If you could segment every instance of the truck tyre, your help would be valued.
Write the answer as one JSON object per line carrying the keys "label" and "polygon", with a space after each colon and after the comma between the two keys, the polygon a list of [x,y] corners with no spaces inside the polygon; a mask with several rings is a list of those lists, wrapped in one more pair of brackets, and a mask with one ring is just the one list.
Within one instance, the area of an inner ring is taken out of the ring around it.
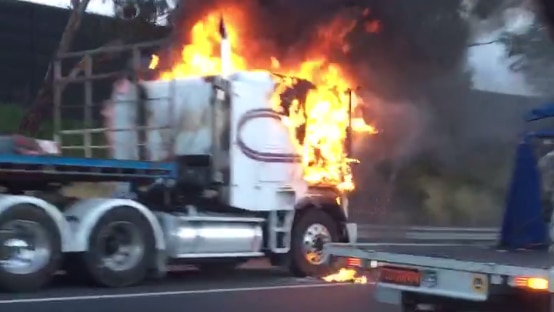
{"label": "truck tyre", "polygon": [[[105,287],[123,287],[137,284],[144,280],[154,263],[156,251],[155,244],[155,239],[152,228],[147,219],[136,209],[129,207],[116,207],[100,218],[90,234],[88,250],[80,255],[81,259],[77,263],[84,267],[82,272],[86,272],[88,280]],[[71,272],[77,274],[80,272]]]}
{"label": "truck tyre", "polygon": [[25,292],[38,290],[50,281],[59,268],[62,259],[61,244],[61,234],[54,220],[43,210],[27,204],[11,207],[0,216],[0,289],[15,292]]}
{"label": "truck tyre", "polygon": [[295,220],[292,231],[291,243],[291,247],[289,255],[289,270],[296,276],[300,277],[311,276],[320,277],[331,273],[331,267],[328,261],[328,256],[322,254],[322,250],[325,243],[338,241],[340,236],[339,228],[337,223],[330,215],[319,209],[311,209],[299,215],[299,219]]}

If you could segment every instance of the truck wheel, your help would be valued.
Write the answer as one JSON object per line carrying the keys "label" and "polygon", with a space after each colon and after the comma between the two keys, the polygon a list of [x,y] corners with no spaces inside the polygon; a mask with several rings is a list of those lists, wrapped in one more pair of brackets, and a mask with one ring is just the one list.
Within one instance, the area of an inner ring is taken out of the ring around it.
{"label": "truck wheel", "polygon": [[328,214],[321,210],[317,209],[312,209],[304,213],[296,220],[292,230],[291,248],[289,256],[289,269],[294,275],[299,277],[310,276],[320,277],[329,274],[331,269],[328,260],[329,256],[322,253],[324,243],[338,241],[340,232],[337,224]]}
{"label": "truck wheel", "polygon": [[89,238],[89,249],[81,255],[82,258],[80,262],[84,267],[89,279],[97,284],[107,287],[123,287],[137,284],[144,280],[155,259],[155,240],[152,228],[147,219],[136,209],[129,207],[117,207],[106,213],[97,223],[93,229]]}
{"label": "truck wheel", "polygon": [[30,205],[19,205],[10,208],[0,216],[0,289],[16,292],[34,291],[40,289],[50,281],[59,268],[62,256],[61,247],[61,235],[55,222],[47,213],[40,209]]}

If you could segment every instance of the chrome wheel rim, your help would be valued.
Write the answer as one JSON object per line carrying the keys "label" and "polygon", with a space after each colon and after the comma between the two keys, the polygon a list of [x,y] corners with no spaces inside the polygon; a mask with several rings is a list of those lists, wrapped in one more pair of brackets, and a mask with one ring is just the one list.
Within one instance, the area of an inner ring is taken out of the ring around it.
{"label": "chrome wheel rim", "polygon": [[8,222],[0,228],[0,265],[4,271],[12,274],[21,275],[32,274],[42,269],[49,263],[52,253],[52,248],[47,231],[42,225],[37,222],[26,220],[17,219]]}
{"label": "chrome wheel rim", "polygon": [[321,265],[327,261],[328,255],[323,253],[323,248],[324,244],[332,241],[332,238],[328,228],[321,224],[313,224],[308,227],[304,234],[303,238],[303,242],[304,254],[306,259],[310,264],[315,265]]}
{"label": "chrome wheel rim", "polygon": [[111,223],[102,229],[99,234],[99,243],[100,249],[99,253],[101,261],[103,267],[107,268],[113,271],[125,271],[133,268],[140,262],[144,255],[144,248],[143,239],[137,226],[129,222],[118,221]]}

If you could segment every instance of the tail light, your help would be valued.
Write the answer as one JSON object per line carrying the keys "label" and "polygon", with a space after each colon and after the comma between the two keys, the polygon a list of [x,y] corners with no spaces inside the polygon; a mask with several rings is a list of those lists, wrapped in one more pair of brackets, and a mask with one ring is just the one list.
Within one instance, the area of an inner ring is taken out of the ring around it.
{"label": "tail light", "polygon": [[346,261],[346,265],[349,267],[362,267],[362,261],[358,258],[347,258]]}
{"label": "tail light", "polygon": [[547,279],[539,277],[527,277],[522,276],[518,277],[514,277],[512,285],[513,287],[529,289],[534,290],[548,290],[549,288],[549,282]]}

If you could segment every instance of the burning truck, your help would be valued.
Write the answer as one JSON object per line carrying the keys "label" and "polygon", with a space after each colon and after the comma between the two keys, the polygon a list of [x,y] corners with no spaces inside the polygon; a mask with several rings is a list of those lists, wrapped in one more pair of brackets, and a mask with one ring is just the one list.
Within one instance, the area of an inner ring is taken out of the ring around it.
{"label": "burning truck", "polygon": [[[92,81],[113,79],[113,75],[94,72],[92,64],[94,57],[106,52],[100,49],[69,54],[66,58],[84,56],[84,76],[62,75],[62,55],[54,63],[55,140],[63,155],[44,155],[0,154],[0,183],[19,186],[23,191],[41,189],[55,190],[60,184],[118,182],[121,191],[133,197],[75,198],[65,204],[57,204],[37,195],[4,194],[0,199],[0,288],[15,291],[27,291],[44,286],[62,266],[70,275],[83,276],[103,286],[118,287],[138,284],[151,274],[161,276],[169,270],[169,264],[192,264],[204,270],[219,271],[230,269],[252,258],[268,257],[273,265],[285,265],[297,276],[321,276],[330,273],[329,258],[322,250],[327,242],[351,242],[356,240],[356,225],[348,220],[348,193],[354,189],[348,143],[351,132],[376,133],[374,128],[352,114],[360,103],[340,67],[321,57],[312,58],[293,69],[281,67],[276,59],[268,58],[273,69],[259,70],[235,53],[233,47],[233,23],[224,23],[219,12],[212,12],[198,22],[191,31],[191,43],[182,47],[180,60],[171,59],[168,66],[161,66],[164,57],[153,55],[146,75],[139,66],[114,81],[111,99],[106,102],[102,111],[103,126],[94,128]],[[72,106],[83,110],[84,123],[77,129],[68,129],[60,109]],[[83,85],[85,105],[77,105],[61,95],[69,83]],[[141,45],[117,48],[131,50],[136,61]],[[67,150],[83,150],[79,157],[64,155]],[[83,137],[78,146],[66,138],[75,135]],[[96,143],[95,134],[103,136],[106,144]],[[109,155],[94,153],[108,147]]]}
{"label": "burning truck", "polygon": [[[160,57],[152,54],[148,67],[148,75],[155,75],[155,79],[142,79],[134,83],[128,77],[115,81],[112,97],[103,113],[109,130],[105,133],[115,159],[136,159],[145,158],[151,161],[174,161],[178,159],[211,155],[211,180],[226,186],[208,196],[213,196],[226,205],[209,205],[207,209],[216,212],[230,212],[230,206],[257,212],[259,199],[246,190],[259,187],[259,182],[284,183],[297,194],[324,193],[340,194],[336,202],[347,206],[346,194],[354,189],[350,165],[354,160],[350,158],[352,131],[373,134],[377,130],[362,119],[351,115],[361,100],[343,81],[336,79],[340,74],[340,69],[331,65],[326,75],[337,75],[329,81],[338,81],[342,86],[329,85],[317,86],[308,79],[285,75],[266,70],[234,70],[233,56],[224,20],[220,17],[218,30],[221,37],[219,65],[204,67],[203,75],[197,75],[184,63],[173,64],[169,70],[159,71]],[[197,192],[200,178],[187,163],[193,193]],[[189,55],[196,47],[193,43],[183,48],[182,55],[195,60],[199,55]],[[246,177],[243,168],[258,166],[258,177]],[[305,70],[323,65],[323,59],[305,63]],[[138,124],[144,125],[144,131],[117,131],[117,129],[138,129]],[[216,18],[212,14],[204,20],[213,27]],[[122,185],[119,191],[129,192],[129,185]],[[142,112],[137,114],[137,102],[141,108]],[[312,260],[323,256],[312,254]],[[273,67],[277,61],[272,59]]]}

